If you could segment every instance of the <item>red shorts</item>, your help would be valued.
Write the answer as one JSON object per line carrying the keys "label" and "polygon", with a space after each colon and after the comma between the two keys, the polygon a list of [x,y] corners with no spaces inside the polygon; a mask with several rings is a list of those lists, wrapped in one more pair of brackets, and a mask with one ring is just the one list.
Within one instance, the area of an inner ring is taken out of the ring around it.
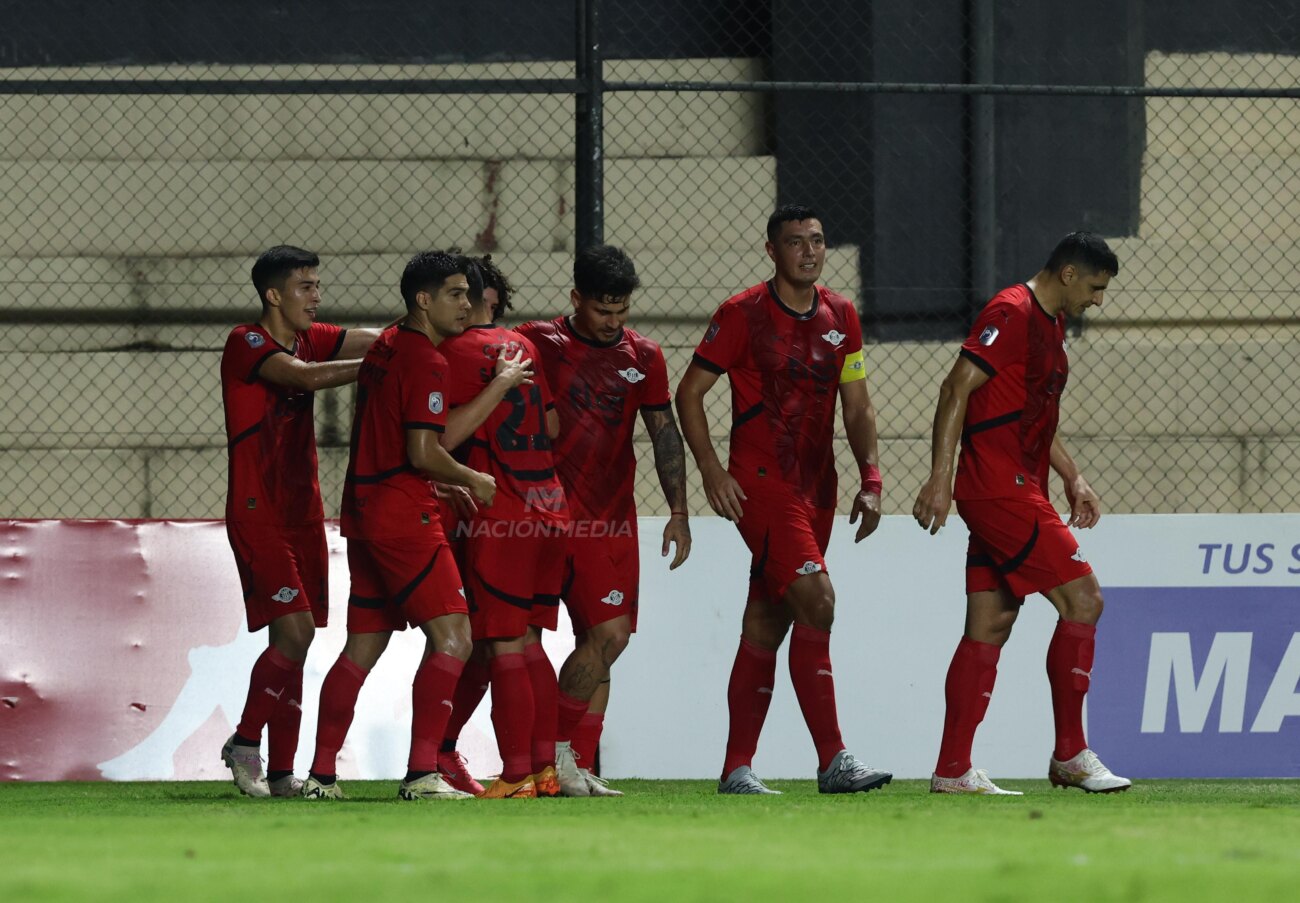
{"label": "red shorts", "polygon": [[328,571],[326,537],[323,523],[292,526],[277,526],[227,521],[227,533],[237,565],[243,592],[249,631],[258,631],[283,615],[299,612],[310,612],[317,627],[326,627],[328,618]]}
{"label": "red shorts", "polygon": [[568,609],[575,635],[580,634],[597,625],[625,615],[629,616],[632,632],[636,631],[639,599],[639,542],[635,527],[607,536],[584,535],[576,531],[569,537],[561,595]]}
{"label": "red shorts", "polygon": [[779,602],[793,582],[801,576],[827,571],[824,556],[828,546],[834,519],[834,509],[816,508],[802,498],[786,484],[755,478],[740,484],[747,498],[742,503],[742,516],[736,526],[753,557],[750,571],[751,597],[757,590],[765,593],[772,602]]}
{"label": "red shorts", "polygon": [[[533,624],[533,608],[539,598],[555,600],[559,592],[567,537],[562,526],[531,520],[518,521],[481,518],[474,522],[469,535],[466,554],[471,601],[471,624],[474,640],[505,639],[523,636],[528,626],[548,627],[546,623]],[[548,629],[555,629],[553,616]]]}
{"label": "red shorts", "polygon": [[1052,589],[1091,573],[1092,569],[1083,557],[1076,539],[1049,501],[1041,497],[957,501],[957,511],[970,530],[966,574],[966,592],[971,593],[1005,589],[1022,600],[1027,595]]}
{"label": "red shorts", "polygon": [[348,607],[348,633],[368,633],[400,630],[421,625],[434,618],[468,611],[461,578],[446,540],[439,531],[433,535],[369,541],[349,538],[347,548],[351,585]]}

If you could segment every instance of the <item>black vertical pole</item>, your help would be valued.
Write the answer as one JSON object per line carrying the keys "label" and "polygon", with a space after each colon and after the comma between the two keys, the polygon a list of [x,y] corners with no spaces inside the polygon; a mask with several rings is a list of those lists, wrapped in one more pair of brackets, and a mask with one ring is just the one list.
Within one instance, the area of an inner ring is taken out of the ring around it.
{"label": "black vertical pole", "polygon": [[576,54],[576,75],[580,85],[576,100],[575,181],[575,213],[576,249],[580,250],[604,242],[603,201],[603,61],[599,40],[599,23],[601,0],[576,0],[577,43]]}
{"label": "black vertical pole", "polygon": [[[972,265],[972,318],[996,292],[997,218],[996,191],[996,147],[995,98],[991,95],[976,95],[972,98],[973,106],[971,143]],[[991,84],[995,81],[994,0],[973,0],[971,7],[971,79],[976,83]]]}

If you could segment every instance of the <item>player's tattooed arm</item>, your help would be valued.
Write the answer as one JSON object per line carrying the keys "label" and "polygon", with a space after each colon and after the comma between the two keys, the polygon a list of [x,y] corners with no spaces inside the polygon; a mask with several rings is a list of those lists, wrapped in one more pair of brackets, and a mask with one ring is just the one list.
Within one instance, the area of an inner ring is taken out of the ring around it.
{"label": "player's tattooed arm", "polygon": [[683,442],[671,408],[658,409],[642,409],[642,417],[652,443],[656,469],[664,495],[672,511],[685,511],[687,503],[685,473],[685,452]]}
{"label": "player's tattooed arm", "polygon": [[670,510],[670,516],[664,530],[661,557],[667,557],[671,548],[675,548],[675,554],[669,566],[670,570],[677,568],[689,557],[691,546],[691,538],[688,515],[685,476],[685,449],[671,407],[660,410],[643,409],[642,416],[652,442],[657,473]]}

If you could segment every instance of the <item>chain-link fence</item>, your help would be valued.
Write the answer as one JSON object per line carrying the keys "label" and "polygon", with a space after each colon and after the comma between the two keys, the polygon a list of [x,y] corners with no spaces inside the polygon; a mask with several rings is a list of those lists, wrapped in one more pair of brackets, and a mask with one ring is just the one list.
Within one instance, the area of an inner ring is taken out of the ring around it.
{"label": "chain-link fence", "polygon": [[[498,0],[448,22],[416,3],[212,4],[28,4],[0,0],[8,27],[0,48],[0,306],[5,394],[0,439],[5,517],[220,517],[226,468],[217,360],[230,327],[258,316],[248,271],[258,251],[284,241],[321,253],[325,319],[344,325],[380,325],[402,310],[396,282],[409,253],[432,245],[490,252],[517,286],[516,317],[551,317],[566,310],[576,229],[594,229],[631,252],[645,285],[633,301],[633,326],[663,344],[675,383],[714,308],[729,295],[770,276],[762,227],[777,201],[809,203],[820,211],[831,243],[823,282],[860,302],[887,489],[886,513],[906,512],[929,467],[929,431],[937,389],[975,312],[995,289],[1033,275],[1061,233],[1085,227],[1107,234],[1122,263],[1104,306],[1074,327],[1061,433],[1112,512],[1297,510],[1300,394],[1286,374],[1299,332],[1293,281],[1300,182],[1300,31],[1287,3],[1242,19],[1208,2],[1194,15],[1170,2],[1104,0],[1077,22],[1073,5],[924,0],[875,3],[580,3],[562,14]],[[352,397],[344,388],[317,399],[322,483],[328,514],[337,512]],[[642,513],[664,513],[648,443],[642,441],[638,490]],[[724,385],[709,397],[716,444],[725,451],[731,409]],[[597,98],[601,147],[576,142]],[[844,479],[856,482],[856,469],[841,442]],[[708,510],[692,474],[692,510]],[[582,10],[600,13],[594,33]]]}

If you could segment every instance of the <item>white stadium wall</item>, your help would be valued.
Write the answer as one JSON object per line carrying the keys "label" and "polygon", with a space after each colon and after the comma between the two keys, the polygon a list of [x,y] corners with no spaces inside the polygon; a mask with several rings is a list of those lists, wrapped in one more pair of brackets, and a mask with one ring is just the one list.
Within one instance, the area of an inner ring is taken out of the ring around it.
{"label": "white stadium wall", "polygon": [[[249,668],[266,639],[245,631],[235,571],[220,522],[2,521],[6,567],[0,606],[0,780],[226,778],[216,752],[239,716]],[[1080,537],[1106,593],[1087,721],[1090,740],[1117,772],[1135,777],[1300,776],[1300,515],[1118,515]],[[839,597],[832,649],[843,736],[856,754],[904,779],[929,776],[940,736],[945,669],[962,627],[965,531],[957,518],[936,537],[927,536],[907,517],[886,517],[876,535],[856,547],[846,517],[837,523],[827,561]],[[601,758],[609,777],[711,778],[720,768],[726,730],[725,688],[737,641],[749,558],[730,523],[701,516],[693,520],[694,556],[674,573],[659,556],[662,518],[642,518],[641,630],[616,668]],[[1053,741],[1044,656],[1056,616],[1043,598],[1031,596],[1003,656],[994,697],[975,744],[975,763],[999,777],[1042,777]],[[410,680],[423,643],[410,632],[397,638],[365,685],[339,771],[346,778],[397,778],[404,769],[410,717]],[[814,756],[784,666],[784,653],[755,769],[765,777],[811,777]],[[308,664],[298,770],[305,770],[312,752],[318,684],[343,645],[347,581],[342,539],[330,528],[332,624],[319,633]],[[498,769],[486,703],[470,721],[461,744],[476,774]],[[546,643],[557,664],[573,645],[565,624]]]}

